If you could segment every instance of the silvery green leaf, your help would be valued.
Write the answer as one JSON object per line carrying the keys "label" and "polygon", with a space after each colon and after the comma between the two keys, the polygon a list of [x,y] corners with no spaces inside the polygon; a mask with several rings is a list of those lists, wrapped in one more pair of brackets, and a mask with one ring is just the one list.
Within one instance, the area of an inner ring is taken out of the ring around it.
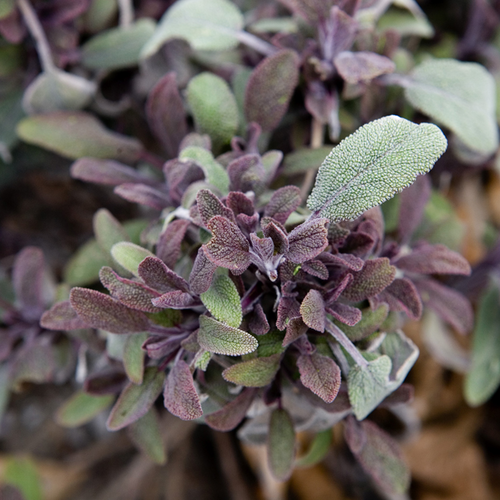
{"label": "silvery green leaf", "polygon": [[242,309],[239,294],[233,281],[225,274],[216,274],[209,289],[200,296],[203,303],[214,317],[218,320],[223,322],[230,326],[237,328],[240,326],[242,319]]}
{"label": "silvery green leaf", "polygon": [[139,59],[139,55],[143,46],[151,37],[155,30],[155,23],[152,19],[142,18],[130,26],[114,28],[108,30],[100,33],[89,40],[81,47],[82,53],[82,64],[88,68],[96,70],[101,69],[114,70],[133,66],[137,64]]}
{"label": "silvery green leaf", "polygon": [[128,429],[128,434],[136,446],[148,456],[152,460],[156,463],[162,465],[166,463],[166,457],[165,446],[162,438],[160,424],[157,412],[155,408],[151,408],[144,416],[130,425]]}
{"label": "silvery green leaf", "polygon": [[218,76],[208,72],[203,72],[195,77],[190,81],[186,90],[186,96],[189,107],[193,115],[197,131],[203,134],[208,134],[212,140],[215,150],[226,144],[228,144],[237,131],[239,118],[236,100],[231,90],[225,80]]}
{"label": "silvery green leaf", "polygon": [[434,35],[434,30],[431,24],[426,17],[415,17],[412,13],[400,10],[391,10],[382,16],[377,24],[377,30],[383,32],[391,30],[394,31],[402,36],[417,36],[421,38],[432,38]]}
{"label": "silvery green leaf", "polygon": [[86,424],[105,409],[110,406],[114,399],[114,395],[95,396],[82,391],[78,391],[69,398],[56,412],[55,419],[59,425],[70,428],[77,427]]}
{"label": "silvery green leaf", "polygon": [[468,404],[472,406],[478,406],[487,401],[495,391],[500,383],[500,293],[498,285],[492,285],[483,295],[480,302],[476,326],[475,326],[472,349],[472,366],[465,380],[464,395]]}
{"label": "silvery green leaf", "polygon": [[111,255],[119,264],[137,277],[139,264],[147,257],[154,256],[151,252],[140,246],[130,242],[118,242],[111,249]]}
{"label": "silvery green leaf", "polygon": [[147,340],[148,334],[144,332],[128,335],[125,341],[123,353],[123,365],[128,378],[131,382],[137,385],[141,384],[143,380],[145,360],[145,352],[142,348],[142,344]]}
{"label": "silvery green leaf", "polygon": [[196,50],[227,50],[238,46],[237,33],[243,29],[244,20],[240,11],[233,3],[227,0],[212,0],[208,2],[204,0],[180,0],[168,9],[160,21],[155,32],[143,49],[141,55],[144,58],[151,56],[168,40],[174,38],[180,38],[185,40]]}
{"label": "silvery green leaf", "polygon": [[496,91],[494,78],[484,67],[476,63],[459,61],[451,59],[430,59],[417,66],[411,74],[409,79],[404,81],[405,95],[410,104],[433,119],[451,130],[471,149],[486,154],[491,154],[498,148],[498,133],[496,119]]}
{"label": "silvery green leaf", "polygon": [[82,77],[64,72],[59,70],[52,70],[54,71],[41,73],[29,86],[26,90],[23,99],[23,108],[27,114],[34,114],[51,112],[61,110],[77,110],[82,108],[89,104],[96,90],[96,84]]}
{"label": "silvery green leaf", "polygon": [[295,454],[295,433],[292,419],[288,412],[284,409],[280,408],[272,411],[269,427],[268,444],[268,459],[270,468],[273,475],[278,481],[285,481],[291,475]]}
{"label": "silvery green leaf", "polygon": [[198,341],[201,347],[210,352],[231,356],[237,356],[250,353],[256,350],[258,346],[258,342],[256,338],[244,331],[227,325],[207,316],[200,316],[200,328],[198,332]]}
{"label": "silvery green leaf", "polygon": [[222,374],[224,379],[237,385],[242,385],[246,387],[264,387],[272,382],[280,367],[281,354],[277,353],[267,357],[260,357],[241,362],[231,366],[224,370]]}
{"label": "silvery green leaf", "polygon": [[355,218],[368,209],[380,204],[414,182],[417,176],[427,173],[446,149],[447,141],[440,129],[434,125],[425,123],[418,125],[397,116],[392,115],[368,123],[334,147],[319,169],[314,189],[308,199],[308,208],[319,213],[320,216],[328,217],[331,222]]}
{"label": "silvery green leaf", "polygon": [[63,271],[64,282],[72,286],[82,286],[89,285],[99,280],[99,272],[102,267],[110,264],[110,260],[96,240],[92,238],[78,249],[68,261]]}

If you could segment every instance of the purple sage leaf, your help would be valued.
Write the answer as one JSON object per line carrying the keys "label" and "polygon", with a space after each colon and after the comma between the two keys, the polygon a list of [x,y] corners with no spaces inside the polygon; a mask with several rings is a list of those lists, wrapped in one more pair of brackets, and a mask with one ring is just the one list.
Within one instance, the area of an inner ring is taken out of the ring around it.
{"label": "purple sage leaf", "polygon": [[235,222],[235,217],[233,211],[225,206],[223,204],[212,192],[206,189],[203,189],[198,192],[196,199],[199,212],[204,225],[207,226],[211,218],[217,215],[224,217],[233,222]]}
{"label": "purple sage leaf", "polygon": [[334,63],[339,73],[346,82],[353,84],[371,80],[383,74],[392,73],[395,68],[394,62],[387,57],[368,51],[361,51],[357,52],[343,51],[338,54],[334,59]]}
{"label": "purple sage leaf", "polygon": [[295,186],[286,186],[279,189],[274,192],[270,200],[265,207],[264,215],[273,218],[282,224],[285,224],[288,217],[301,203],[300,189]]}
{"label": "purple sage leaf", "polygon": [[112,160],[106,160],[95,158],[80,158],[72,164],[70,171],[72,177],[78,179],[89,182],[107,185],[116,186],[127,183],[137,183],[146,184],[153,182],[133,168]]}
{"label": "purple sage leaf", "polygon": [[326,356],[315,353],[311,355],[301,355],[297,360],[297,364],[300,374],[300,379],[303,385],[309,389],[327,403],[332,403],[339,391],[341,380],[341,371],[337,364],[330,358]]}
{"label": "purple sage leaf", "polygon": [[160,234],[156,249],[156,254],[169,268],[174,269],[181,252],[181,245],[190,222],[187,220],[179,219],[170,222],[165,230]]}
{"label": "purple sage leaf", "polygon": [[233,430],[245,417],[248,409],[253,401],[256,394],[256,389],[247,388],[242,391],[235,399],[231,401],[219,410],[205,417],[205,422],[213,429],[223,432],[227,432]]}
{"label": "purple sage leaf", "polygon": [[325,328],[325,321],[326,317],[325,312],[325,304],[322,296],[319,291],[312,289],[307,294],[303,300],[300,307],[300,311],[303,321],[309,327],[320,332],[324,332]]}
{"label": "purple sage leaf", "polygon": [[196,306],[201,305],[201,301],[190,294],[191,293],[184,292],[180,290],[169,292],[163,294],[159,297],[153,299],[152,303],[156,306],[161,308],[184,309],[189,309]]}
{"label": "purple sage leaf", "polygon": [[115,187],[114,192],[121,197],[128,201],[153,208],[157,210],[162,210],[172,204],[171,203],[169,196],[160,190],[145,184],[135,183],[125,183]]}
{"label": "purple sage leaf", "polygon": [[210,288],[214,274],[218,266],[212,263],[206,256],[202,246],[199,250],[189,277],[189,286],[193,293],[200,294],[205,292]]}
{"label": "purple sage leaf", "polygon": [[397,278],[388,287],[378,294],[376,298],[378,302],[386,302],[392,311],[404,311],[412,320],[417,320],[421,317],[422,311],[422,301],[419,293],[412,281],[406,278]]}
{"label": "purple sage leaf", "polygon": [[61,302],[59,302],[53,305],[51,309],[45,312],[40,319],[40,325],[44,328],[59,331],[72,330],[84,328],[88,326],[77,314],[71,307],[69,300]]}
{"label": "purple sage leaf", "polygon": [[189,292],[189,285],[184,279],[169,268],[162,260],[155,256],[149,256],[142,260],[138,267],[138,276],[144,281],[146,285],[162,293],[169,292],[176,290],[183,292]]}
{"label": "purple sage leaf", "polygon": [[293,262],[299,264],[312,259],[321,253],[328,245],[326,225],[329,221],[323,217],[305,222],[294,229],[288,236],[289,246],[287,257]]}

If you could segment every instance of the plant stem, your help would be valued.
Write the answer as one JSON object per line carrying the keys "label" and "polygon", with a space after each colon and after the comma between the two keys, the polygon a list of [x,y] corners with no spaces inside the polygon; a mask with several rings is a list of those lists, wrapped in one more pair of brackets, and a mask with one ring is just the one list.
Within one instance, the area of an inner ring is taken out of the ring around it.
{"label": "plant stem", "polygon": [[237,32],[236,37],[238,41],[244,44],[262,54],[269,56],[274,55],[278,50],[272,45],[262,40],[254,35],[243,30]]}
{"label": "plant stem", "polygon": [[[323,145],[324,129],[324,125],[320,121],[313,117],[311,128],[311,149],[317,149]],[[315,169],[309,169],[306,173],[304,179],[301,190],[301,197],[303,200],[306,198],[310,191],[314,181],[316,173]]]}
{"label": "plant stem", "polygon": [[347,352],[353,359],[356,364],[364,368],[368,367],[368,362],[349,339],[344,332],[343,332],[334,324],[330,320],[326,320],[326,331],[331,334],[334,338]]}
{"label": "plant stem", "polygon": [[134,16],[132,0],[118,0],[119,10],[119,24],[121,28],[128,28],[132,24]]}
{"label": "plant stem", "polygon": [[49,44],[45,34],[37,16],[36,13],[28,0],[17,0],[19,8],[21,12],[27,27],[36,44],[37,51],[43,71],[49,73],[55,71],[56,69],[52,56]]}

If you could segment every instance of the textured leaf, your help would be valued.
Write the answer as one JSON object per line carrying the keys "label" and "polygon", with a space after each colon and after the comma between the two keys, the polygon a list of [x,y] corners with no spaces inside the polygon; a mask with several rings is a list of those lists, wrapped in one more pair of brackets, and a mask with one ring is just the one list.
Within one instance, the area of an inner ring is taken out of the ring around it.
{"label": "textured leaf", "polygon": [[364,268],[360,271],[353,274],[353,279],[342,293],[343,297],[352,302],[357,302],[377,294],[387,287],[394,281],[396,273],[396,268],[390,265],[389,259],[384,257],[366,261]]}
{"label": "textured leaf", "polygon": [[429,124],[418,125],[396,116],[388,116],[366,124],[334,148],[325,160],[319,170],[314,188],[308,200],[308,207],[334,222],[347,219],[353,219],[368,209],[380,204],[415,181],[416,177],[429,171],[437,160],[446,149],[447,143],[443,134],[435,125]]}
{"label": "textured leaf", "polygon": [[75,311],[71,307],[69,300],[67,301],[59,302],[53,305],[50,310],[44,312],[40,320],[40,325],[44,328],[52,330],[62,330],[62,331],[79,329],[88,326],[80,319]]}
{"label": "textured leaf", "polygon": [[410,319],[418,320],[421,316],[423,307],[419,293],[412,281],[406,278],[401,279],[397,278],[390,285],[377,295],[377,300],[380,302],[385,302],[388,304],[391,311],[404,311]]}
{"label": "textured leaf", "polygon": [[102,250],[109,253],[114,244],[123,241],[129,241],[130,239],[126,231],[115,217],[106,209],[100,209],[95,214],[93,218],[93,223],[94,233],[97,241]]}
{"label": "textured leaf", "polygon": [[156,249],[156,254],[169,268],[174,269],[181,252],[181,245],[191,221],[179,219],[170,222],[165,230],[160,234]]}
{"label": "textured leaf", "polygon": [[233,383],[237,385],[242,385],[246,387],[263,387],[271,383],[279,369],[280,365],[281,354],[277,353],[267,357],[260,357],[232,365],[224,370],[222,374],[225,380]]}
{"label": "textured leaf", "polygon": [[[235,222],[233,211],[225,206],[223,204],[215,195],[208,190],[203,189],[198,192],[196,199],[199,212],[203,223],[207,226],[211,218],[217,215],[224,217],[234,222]],[[229,193],[234,195],[236,193]]]}
{"label": "textured leaf", "polygon": [[122,242],[114,244],[111,250],[112,258],[127,270],[137,276],[139,264],[147,257],[153,256],[151,252],[140,246],[130,242]]}
{"label": "textured leaf", "polygon": [[184,279],[173,271],[161,260],[155,256],[148,256],[139,264],[137,272],[140,278],[150,287],[163,293],[175,290],[179,290],[183,292],[189,292],[189,285]]}
{"label": "textured leaf", "polygon": [[96,84],[80,76],[75,75],[58,70],[51,70],[53,71],[40,73],[25,90],[22,103],[24,111],[28,114],[33,114],[48,113],[66,110],[69,111],[82,109],[90,103],[96,90]]}
{"label": "textured leaf", "polygon": [[200,296],[202,301],[205,306],[216,319],[225,323],[230,326],[237,328],[240,326],[242,319],[242,309],[239,295],[235,285],[231,279],[227,275],[221,274],[217,274],[213,280],[209,289]]}
{"label": "textured leaf", "polygon": [[357,308],[338,302],[336,302],[327,307],[325,310],[344,325],[353,326],[357,324],[361,320],[362,316],[361,311]]}
{"label": "textured leaf", "polygon": [[271,472],[278,481],[284,481],[291,476],[295,454],[295,434],[293,422],[288,412],[284,409],[274,409],[271,415],[267,445],[268,447],[268,461]]}
{"label": "textured leaf", "polygon": [[130,334],[125,341],[123,353],[123,366],[129,380],[133,383],[139,385],[143,382],[145,359],[145,352],[142,348],[142,346],[149,336],[145,331],[144,333]]}
{"label": "textured leaf", "polygon": [[410,482],[410,472],[404,460],[402,452],[393,438],[370,421],[357,422],[352,417],[345,420],[344,436],[351,451],[361,464],[363,468],[374,480],[383,491],[389,494],[402,495],[407,492]]}
{"label": "textured leaf", "polygon": [[233,430],[244,419],[249,408],[254,399],[256,393],[255,389],[244,389],[235,399],[231,401],[219,410],[205,417],[205,422],[212,428],[219,431],[226,432]]}
{"label": "textured leaf", "polygon": [[287,110],[289,102],[298,82],[298,56],[293,50],[284,50],[265,58],[253,71],[247,84],[245,96],[245,114],[248,122],[255,122],[260,125],[263,131],[270,131],[277,127]]}
{"label": "textured leaf", "polygon": [[395,68],[395,64],[389,58],[372,52],[364,51],[355,52],[343,51],[338,54],[334,59],[334,63],[339,73],[346,82],[353,84],[372,79],[383,74],[392,73]]}
{"label": "textured leaf", "polygon": [[321,218],[307,221],[297,227],[289,234],[288,239],[289,247],[287,257],[293,262],[299,264],[312,259],[321,253],[328,245],[326,224],[329,223],[327,219]]}
{"label": "textured leaf", "polygon": [[79,391],[73,395],[58,409],[55,417],[58,424],[64,427],[72,428],[81,426],[89,422],[100,413],[111,405],[114,399],[114,395],[95,396]]}
{"label": "textured leaf", "polygon": [[358,341],[367,337],[379,329],[387,317],[390,308],[383,302],[376,310],[366,309],[362,311],[362,319],[354,326],[341,325],[336,323],[351,341]]}
{"label": "textured leaf", "polygon": [[301,202],[300,189],[295,186],[286,186],[279,189],[274,192],[270,200],[265,207],[264,215],[273,218],[282,224],[285,224],[290,214],[299,207]]}
{"label": "textured leaf", "polygon": [[204,253],[212,263],[218,266],[224,267],[241,274],[250,264],[249,243],[239,228],[232,222],[221,216],[215,216],[209,221],[208,226],[213,235],[212,239],[203,247]]}
{"label": "textured leaf", "polygon": [[229,190],[229,178],[227,173],[222,166],[216,161],[215,161],[211,152],[199,146],[190,146],[183,149],[179,155],[179,159],[184,160],[193,160],[203,171],[205,175],[206,181],[220,191],[221,194],[227,194]]}
{"label": "textured leaf", "polygon": [[318,290],[311,289],[307,294],[303,300],[300,307],[300,313],[305,324],[311,328],[322,333],[325,329],[325,305],[321,294]]}
{"label": "textured leaf", "polygon": [[136,65],[139,60],[139,56],[142,48],[151,37],[155,30],[155,23],[151,19],[143,18],[138,20],[129,26],[114,28],[104,31],[96,35],[86,42],[81,48],[82,62],[85,67],[95,70],[113,70],[125,68]]}
{"label": "textured leaf", "polygon": [[161,434],[160,423],[155,409],[151,408],[144,416],[130,425],[128,429],[128,435],[137,447],[149,457],[154,462],[160,465],[166,464],[166,455],[165,448]]}
{"label": "textured leaf", "polygon": [[83,321],[90,327],[103,329],[110,332],[119,334],[140,332],[147,330],[149,323],[145,314],[139,311],[130,309],[116,300],[107,295],[93,290],[81,288],[73,288],[70,295],[70,302],[72,307]]}
{"label": "textured leaf", "polygon": [[257,303],[254,307],[254,309],[250,315],[250,317],[248,321],[248,325],[250,332],[256,335],[264,335],[269,332],[270,326],[261,304]]}
{"label": "textured leaf", "polygon": [[230,180],[230,186],[231,190],[245,192],[252,191],[259,195],[265,190],[265,171],[260,156],[256,154],[246,154],[235,159],[229,164],[227,170]]}
{"label": "textured leaf", "polygon": [[87,156],[99,158],[111,158],[125,162],[133,162],[137,160],[142,150],[142,145],[135,139],[107,130],[93,115],[82,112],[61,112],[63,111],[28,117],[20,121],[17,127],[17,134],[25,142],[39,146],[71,159],[76,159]]}
{"label": "textured leaf", "polygon": [[208,3],[203,0],[180,0],[169,8],[161,19],[155,32],[143,49],[142,54],[143,58],[151,56],[168,40],[174,38],[180,38],[185,40],[196,50],[225,50],[234,48],[238,45],[237,34],[243,27],[243,16],[235,5],[227,0],[214,0]]}
{"label": "textured leaf", "polygon": [[455,274],[466,275],[470,274],[471,270],[470,266],[466,259],[456,252],[452,251],[443,245],[435,245],[421,244],[417,246],[408,254],[396,259],[394,263],[398,268],[404,271],[426,274]]}
{"label": "textured leaf", "polygon": [[348,386],[349,400],[351,404],[355,415],[358,420],[362,420],[369,415],[387,395],[387,387],[389,383],[389,377],[392,366],[391,360],[387,355],[383,355],[368,363],[366,367],[358,365],[353,366],[349,372],[348,379]]}
{"label": "textured leaf", "polygon": [[211,284],[215,272],[218,266],[212,263],[206,256],[202,246],[198,251],[189,279],[189,286],[193,293],[200,294],[208,290]]}
{"label": "textured leaf", "polygon": [[200,328],[198,334],[198,341],[201,347],[213,353],[231,356],[237,356],[250,353],[256,350],[258,346],[258,340],[248,333],[233,327],[224,324],[212,318],[205,316],[200,316]]}
{"label": "textured leaf", "polygon": [[312,260],[302,264],[300,269],[305,272],[311,275],[323,280],[327,280],[329,276],[329,272],[327,268],[323,262],[316,260]]}
{"label": "textured leaf", "polygon": [[464,395],[468,404],[475,407],[481,405],[491,397],[500,384],[500,295],[498,286],[492,284],[481,298],[478,312],[477,321],[474,331],[472,347],[472,366],[466,377],[464,388]]}
{"label": "textured leaf", "polygon": [[[176,157],[179,151],[179,146],[182,140],[187,135],[187,124],[183,101],[178,90],[175,72],[170,72],[161,78],[149,93],[146,105],[146,116],[150,127],[152,131],[162,144],[169,158]],[[170,180],[167,185],[172,186]]]}
{"label": "textured leaf", "polygon": [[108,430],[115,431],[123,428],[129,425],[145,415],[150,409],[162,390],[165,378],[165,374],[154,367],[150,367],[145,370],[143,382],[141,385],[136,385],[130,382],[123,391],[114,406],[110,414],[106,424]]}
{"label": "textured leaf", "polygon": [[153,305],[163,308],[182,309],[189,309],[197,306],[202,304],[197,298],[193,297],[190,293],[184,292],[180,290],[165,293],[152,301]]}
{"label": "textured leaf", "polygon": [[179,360],[171,369],[166,381],[164,392],[164,404],[170,413],[184,420],[191,420],[199,418],[203,415],[200,400],[195,388],[193,378],[189,367],[185,361]]}
{"label": "textured leaf", "polygon": [[133,168],[122,164],[112,160],[104,160],[96,158],[81,158],[72,164],[70,172],[72,177],[89,182],[115,186],[126,183],[147,183],[149,179],[145,176]]}
{"label": "textured leaf", "polygon": [[167,194],[153,187],[144,184],[128,183],[115,187],[114,192],[119,196],[130,202],[150,207],[157,210],[161,210],[171,205],[171,200]]}
{"label": "textured leaf", "polygon": [[300,374],[300,379],[303,385],[309,389],[327,403],[332,403],[339,391],[341,380],[341,374],[340,369],[336,363],[330,358],[317,353],[310,355],[301,355],[297,360],[297,364]]}
{"label": "textured leaf", "polygon": [[429,175],[418,176],[412,185],[402,191],[400,197],[400,201],[398,225],[398,231],[402,242],[405,243],[410,239],[413,233],[421,221],[423,216],[425,207],[431,195],[431,184]]}
{"label": "textured leaf", "polygon": [[211,138],[215,150],[228,143],[236,133],[238,128],[238,110],[235,98],[227,83],[223,79],[216,75],[208,72],[203,72],[190,80],[186,92],[187,101],[194,118],[196,128],[198,132],[208,134]]}
{"label": "textured leaf", "polygon": [[484,154],[491,154],[498,148],[498,134],[495,113],[495,83],[491,74],[482,66],[476,63],[458,61],[451,59],[431,59],[425,61],[414,69],[408,82],[404,84],[406,88],[405,93],[407,100],[416,108],[450,129],[457,135],[468,148]]}

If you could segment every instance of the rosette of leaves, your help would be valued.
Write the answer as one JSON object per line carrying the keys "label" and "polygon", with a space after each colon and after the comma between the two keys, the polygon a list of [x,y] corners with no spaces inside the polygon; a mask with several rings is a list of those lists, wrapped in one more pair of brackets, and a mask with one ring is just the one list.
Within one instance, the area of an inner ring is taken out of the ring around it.
{"label": "rosette of leaves", "polygon": [[[155,243],[148,249],[126,241],[116,242],[109,248],[115,267],[102,267],[99,280],[109,293],[75,287],[65,308],[88,326],[126,338],[122,361],[129,380],[114,406],[107,423],[110,431],[137,424],[149,415],[158,396],[163,392],[164,405],[171,413],[185,420],[201,419],[215,429],[226,431],[239,426],[251,406],[262,409],[239,430],[243,440],[268,440],[271,470],[278,479],[287,479],[295,460],[295,431],[304,427],[321,433],[351,413],[360,421],[395,391],[394,402],[408,400],[409,390],[400,387],[419,352],[397,327],[391,316],[405,310],[407,288],[398,285],[397,264],[414,280],[417,274],[466,271],[464,262],[456,255],[437,247],[432,255],[453,261],[455,266],[429,269],[405,267],[393,243],[385,243],[383,217],[376,206],[429,170],[447,146],[442,133],[432,124],[417,125],[397,117],[387,117],[364,126],[333,149],[322,166],[308,204],[312,211],[308,219],[292,217],[302,203],[298,187],[286,186],[273,191],[267,188],[281,157],[271,152],[262,155],[234,149],[216,168],[228,178],[228,192],[210,182],[208,162],[216,162],[206,148],[184,144],[178,158],[167,163],[167,182],[160,188],[165,200],[155,208],[164,210],[165,223]],[[348,427],[351,449],[369,473],[390,492],[402,492],[408,480],[396,481],[387,471],[372,470],[368,455],[390,449],[396,463],[402,463],[390,438],[370,425]],[[182,198],[170,176],[183,167],[182,176],[194,168],[195,177],[182,177],[185,186]],[[413,249],[413,258],[419,263],[419,248]],[[367,450],[355,440],[367,441]],[[409,285],[415,296],[420,300],[414,285]],[[243,387],[235,396],[233,385]],[[83,162],[72,167],[78,172]]]}

